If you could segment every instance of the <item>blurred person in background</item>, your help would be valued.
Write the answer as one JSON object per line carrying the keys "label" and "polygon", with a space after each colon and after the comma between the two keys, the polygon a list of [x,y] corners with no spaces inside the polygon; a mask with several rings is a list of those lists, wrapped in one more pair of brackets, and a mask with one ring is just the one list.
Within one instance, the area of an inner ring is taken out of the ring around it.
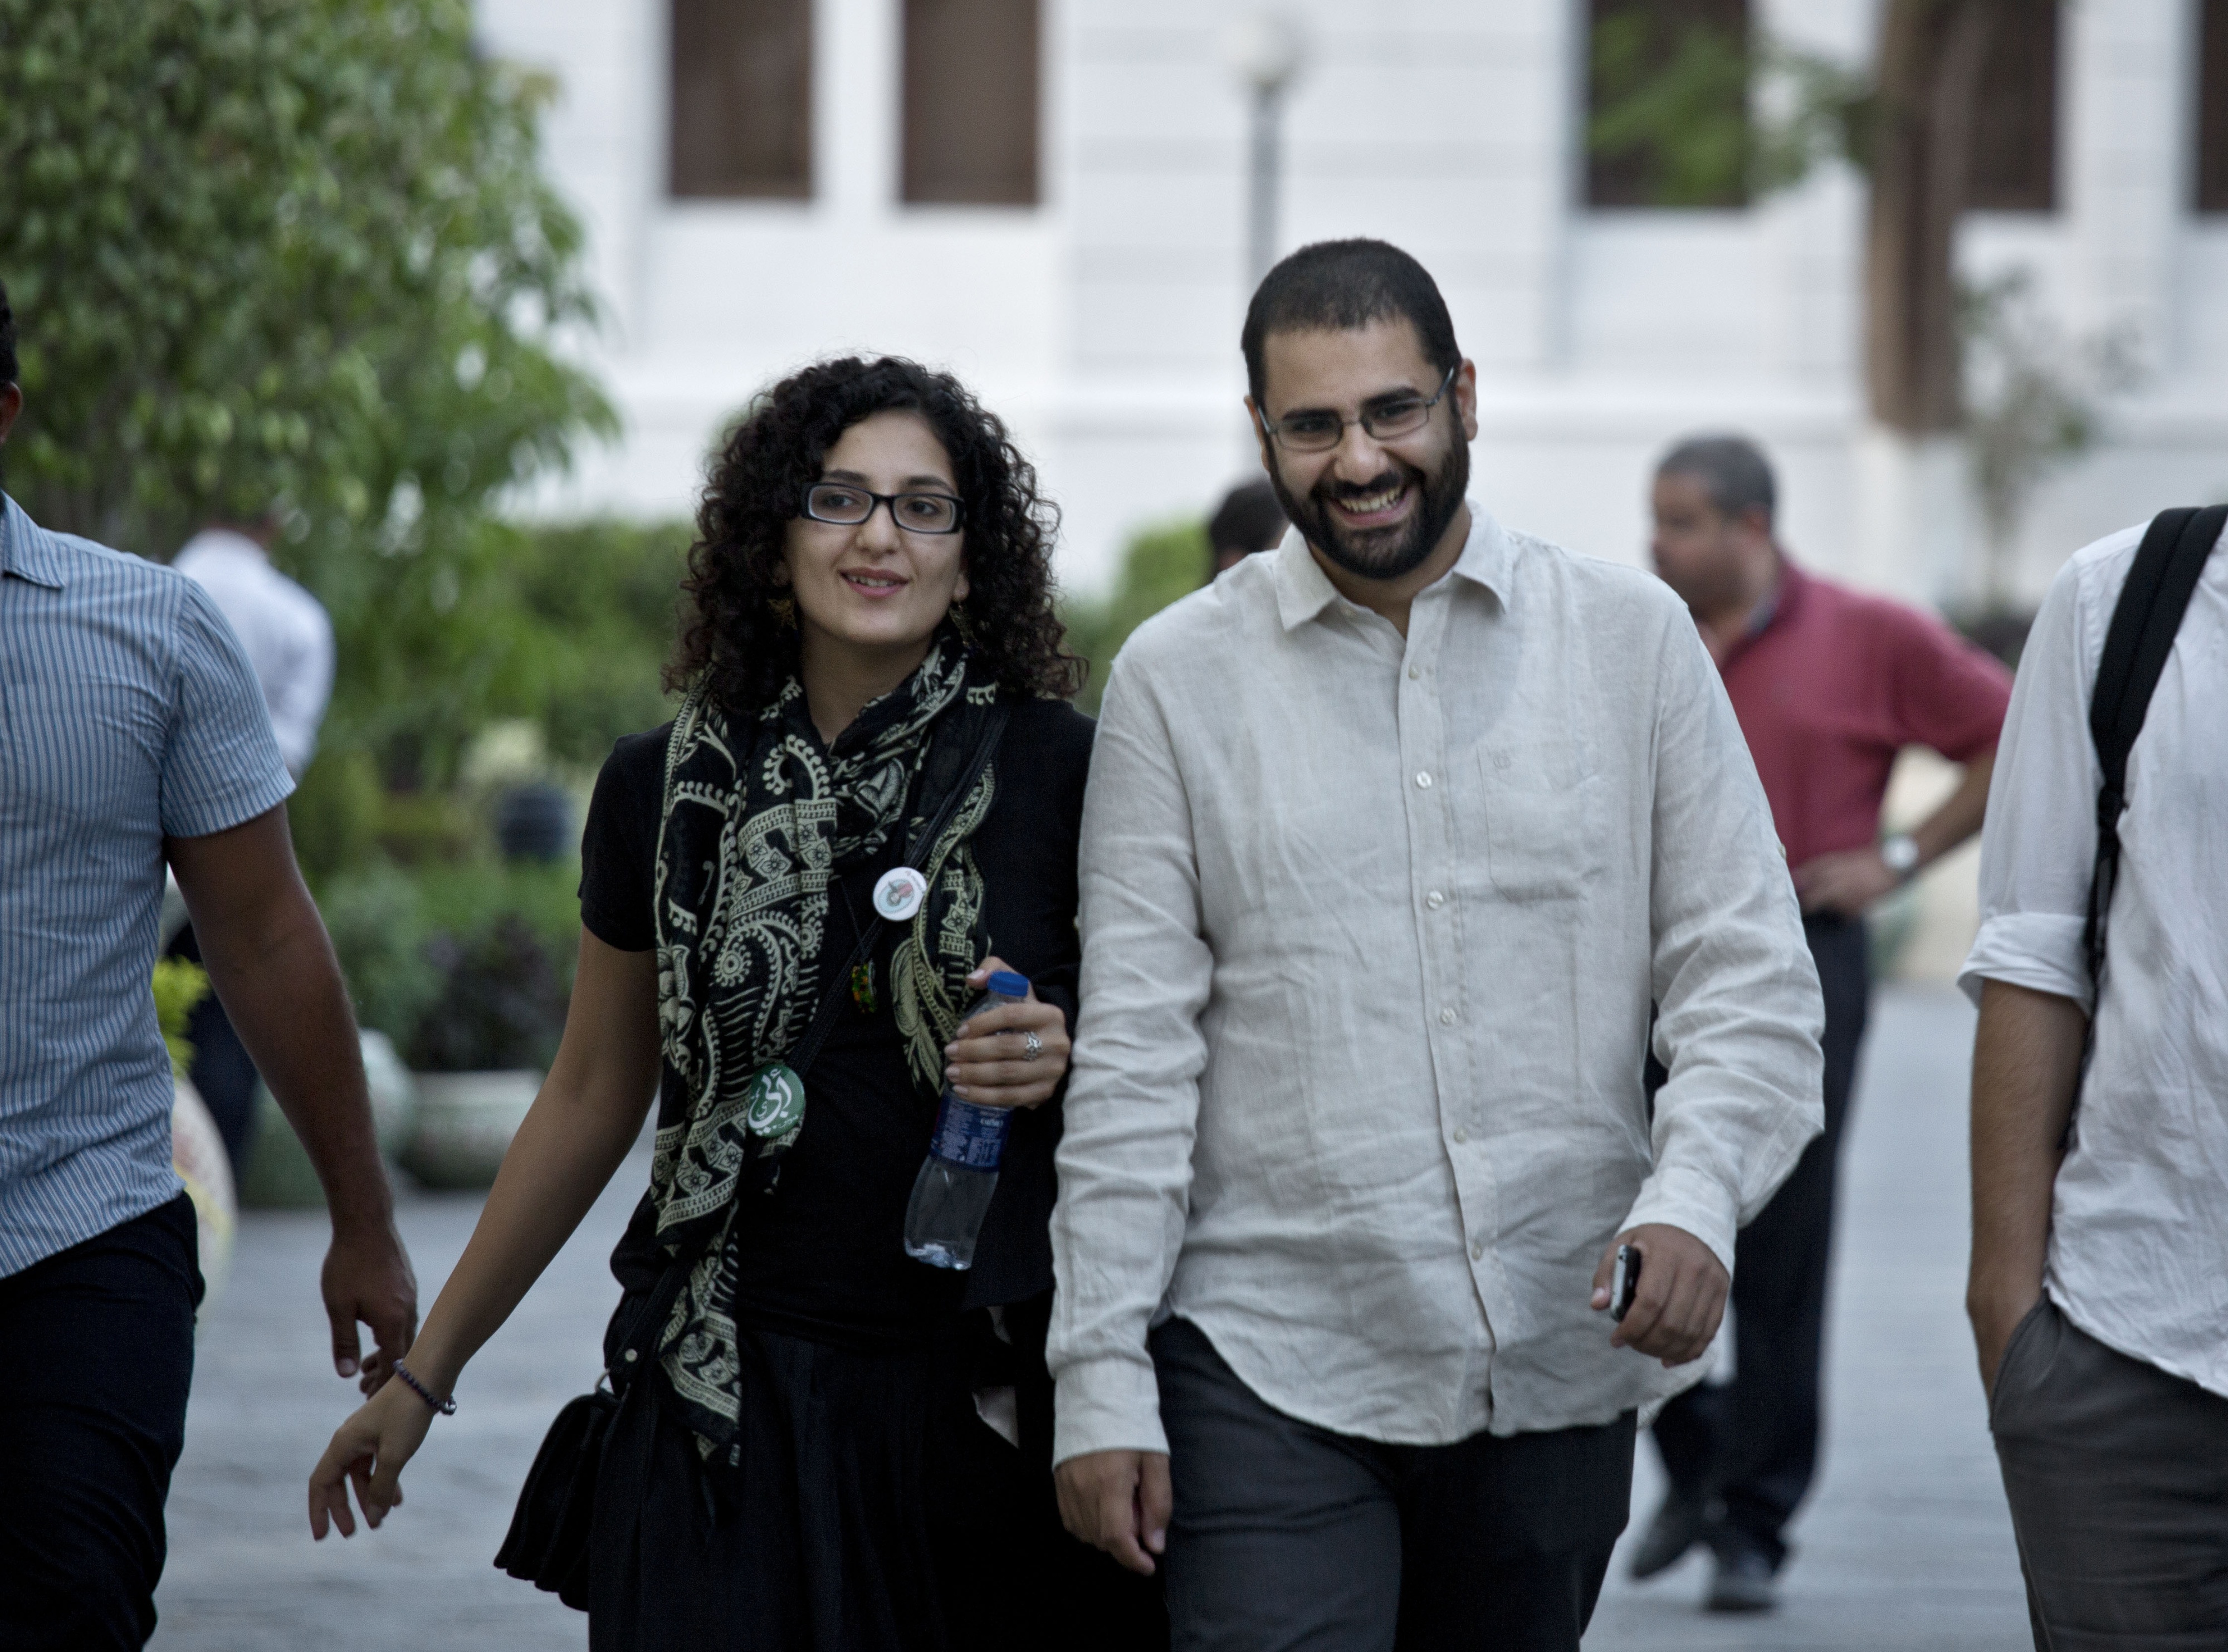
{"label": "blurred person in background", "polygon": [[[1815,1476],[1820,1428],[1820,1365],[1837,1160],[1872,985],[1865,912],[1979,830],[2011,681],[2002,666],[1930,616],[1803,572],[1777,542],[1775,475],[1759,447],[1738,435],[1701,435],[1677,442],[1659,463],[1651,485],[1655,570],[1686,602],[1721,675],[1764,790],[1803,912],[1803,927],[1824,993],[1825,1129],[1769,1204],[1740,1233],[1732,1290],[1736,1373],[1730,1383],[1699,1386],[1672,1399],[1652,1427],[1670,1486],[1633,1559],[1636,1577],[1653,1577],[1706,1541],[1716,1556],[1707,1604],[1721,1611],[1769,1609],[1789,1550],[1782,1534]],[[1908,745],[1924,745],[1965,768],[1956,791],[1912,831],[1880,837],[1880,810],[1897,753]]]}
{"label": "blurred person in background", "polygon": [[214,523],[190,539],[176,555],[171,566],[205,588],[237,635],[256,676],[282,759],[297,779],[308,768],[330,697],[336,669],[333,630],[326,611],[312,593],[273,567],[268,551],[280,522],[275,511],[250,524]]}
{"label": "blurred person in background", "polygon": [[[40,526],[0,495],[0,1644],[15,1652],[141,1647],[155,1628],[153,1595],[167,1553],[163,1508],[182,1438],[201,1285],[195,1212],[172,1168],[172,1075],[150,989],[167,861],[200,930],[210,977],[317,1166],[334,1234],[322,1277],[336,1370],[375,1388],[415,1329],[415,1289],[375,1144],[355,1023],[329,939],[297,870],[283,801],[292,788],[240,644],[202,587],[173,571]],[[13,317],[0,291],[0,445],[22,412]],[[357,1322],[371,1326],[378,1351],[361,1358]]]}
{"label": "blurred person in background", "polygon": [[1262,479],[1238,484],[1227,492],[1207,523],[1212,560],[1210,579],[1221,574],[1251,554],[1277,548],[1290,524],[1269,481]]}
{"label": "blurred person in background", "polygon": [[[1960,983],[1979,1002],[1972,1082],[1973,1247],[1967,1302],[2039,1652],[2164,1652],[2228,1646],[2228,554],[2218,508],[2162,523],[2179,541],[2187,600],[2141,714],[2109,719],[2126,740],[2120,797],[2109,797],[2090,711],[2121,630],[2115,618],[2147,530],[2129,528],[2078,552],[2056,577],[2025,646],[1991,796],[1981,865],[1981,927]],[[2099,817],[2112,823],[2120,845],[2116,874],[2098,861]]]}
{"label": "blurred person in background", "polygon": [[[1051,1387],[1042,1355],[1053,1276],[1047,1225],[1078,965],[1076,844],[1093,727],[1068,704],[1079,675],[1053,606],[1053,513],[1000,421],[949,376],[887,357],[823,362],[771,387],[730,436],[704,498],[687,588],[693,602],[671,676],[687,693],[675,722],[620,741],[599,777],[583,841],[581,955],[560,1050],[397,1387],[381,1393],[340,1428],[311,1479],[311,1530],[353,1532],[347,1481],[375,1527],[401,1501],[399,1477],[474,1354],[505,1320],[623,1162],[654,1096],[659,1131],[649,1188],[611,1260],[625,1293],[605,1346],[622,1399],[604,1448],[590,1546],[590,1645],[638,1652],[812,1647],[850,1652],[1156,1644],[1156,1596],[1061,1531],[1050,1482]],[[964,1101],[1017,1110],[971,1269],[955,1272],[906,1254],[905,1214],[948,1081]],[[881,896],[986,740],[993,759],[914,869],[913,904],[888,910]],[[752,1081],[794,1053],[803,1066],[799,1120],[783,1111],[757,1133]],[[1028,999],[957,1021],[997,968],[1030,977]],[[646,1303],[674,1302],[638,1361],[619,1357]],[[1012,1431],[1002,1438],[976,1392],[1012,1388]],[[798,1051],[824,1004],[836,1016],[818,1060]]]}
{"label": "blurred person in background", "polygon": [[[333,682],[336,655],[330,619],[314,595],[272,566],[267,549],[280,525],[275,511],[250,524],[214,523],[187,541],[171,567],[202,586],[231,625],[254,672],[282,759],[298,781],[310,763]],[[194,1006],[185,1032],[195,1054],[189,1077],[211,1111],[236,1173],[243,1168],[253,1130],[257,1073],[221,1001],[212,994]],[[168,955],[202,963],[200,944],[190,923],[172,939]]]}
{"label": "blurred person in background", "polygon": [[[1083,1002],[1054,1220],[1058,1480],[1069,1527],[1143,1572],[1163,1564],[1178,1648],[1576,1651],[1629,1510],[1636,1412],[1693,1380],[1724,1309],[1736,1230],[1788,1172],[1820,1123],[1817,985],[1763,795],[1692,620],[1656,580],[1507,529],[1468,498],[1476,381],[1431,275],[1394,247],[1362,240],[1308,247],[1277,265],[1253,296],[1241,337],[1262,459],[1296,533],[1144,624],[1114,663],[1083,818]],[[1649,1123],[1640,1080],[1653,995],[1672,1075]],[[1620,1245],[1640,1256],[1636,1296],[1620,1321],[1608,1312]]]}

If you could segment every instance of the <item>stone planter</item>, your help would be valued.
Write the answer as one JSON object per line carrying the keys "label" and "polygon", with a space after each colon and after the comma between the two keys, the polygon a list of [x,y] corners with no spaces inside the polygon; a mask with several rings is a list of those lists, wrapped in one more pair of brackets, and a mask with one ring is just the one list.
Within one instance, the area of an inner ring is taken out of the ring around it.
{"label": "stone planter", "polygon": [[[259,1082],[255,1092],[253,1124],[239,1180],[239,1202],[249,1208],[317,1208],[324,1205],[323,1193],[306,1151],[266,1086]],[[367,1029],[359,1034],[376,1141],[382,1155],[397,1157],[411,1141],[416,1121],[417,1102],[413,1080],[384,1033]]]}
{"label": "stone planter", "polygon": [[399,1160],[414,1136],[417,1121],[418,1101],[415,1080],[386,1034],[368,1029],[361,1034],[362,1051],[375,1133],[380,1150],[387,1158]]}
{"label": "stone planter", "polygon": [[535,1069],[417,1074],[418,1111],[416,1129],[402,1159],[405,1168],[426,1186],[438,1188],[483,1188],[491,1185],[515,1133],[537,1095],[543,1074]]}

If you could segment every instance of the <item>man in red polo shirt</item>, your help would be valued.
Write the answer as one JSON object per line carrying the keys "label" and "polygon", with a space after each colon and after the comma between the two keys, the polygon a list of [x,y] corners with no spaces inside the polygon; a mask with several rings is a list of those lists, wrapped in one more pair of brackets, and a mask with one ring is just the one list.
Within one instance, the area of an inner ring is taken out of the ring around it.
{"label": "man in red polo shirt", "polygon": [[[1672,1487],[1634,1558],[1636,1577],[1662,1572],[1700,1540],[1717,1554],[1708,1606],[1719,1611],[1768,1609],[1788,1550],[1780,1534],[1811,1482],[1817,1457],[1819,1371],[1836,1158],[1870,994],[1866,909],[1980,829],[2011,679],[2001,665],[1930,615],[1800,571],[1774,539],[1774,475],[1759,449],[1743,438],[1713,435],[1680,441],[1660,463],[1653,483],[1653,555],[1658,574],[1686,600],[1721,674],[1763,783],[1798,894],[1825,1001],[1825,1131],[1738,1241],[1733,1285],[1736,1373],[1732,1383],[1693,1388],[1668,1405],[1653,1430]],[[1879,810],[1896,754],[1908,745],[1924,745],[1966,767],[1955,793],[1911,833],[1879,836]]]}

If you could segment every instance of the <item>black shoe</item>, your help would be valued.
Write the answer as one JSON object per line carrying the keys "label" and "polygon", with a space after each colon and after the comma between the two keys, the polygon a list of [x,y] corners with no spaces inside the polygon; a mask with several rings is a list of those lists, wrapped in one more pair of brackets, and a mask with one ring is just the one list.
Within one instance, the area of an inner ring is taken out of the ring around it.
{"label": "black shoe", "polygon": [[1706,1516],[1701,1501],[1674,1492],[1668,1494],[1657,1510],[1632,1558],[1629,1574],[1636,1580],[1651,1578],[1674,1566],[1706,1534]]}
{"label": "black shoe", "polygon": [[1777,1604],[1776,1568],[1766,1556],[1752,1549],[1738,1548],[1719,1555],[1706,1605],[1707,1610],[1721,1613],[1749,1613],[1771,1610]]}

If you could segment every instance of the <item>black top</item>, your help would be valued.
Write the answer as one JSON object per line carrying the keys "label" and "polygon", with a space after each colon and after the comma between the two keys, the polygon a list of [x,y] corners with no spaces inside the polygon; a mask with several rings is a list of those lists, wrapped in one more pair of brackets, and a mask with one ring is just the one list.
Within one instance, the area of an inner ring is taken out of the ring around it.
{"label": "black top", "polygon": [[[771,1196],[751,1201],[740,1241],[737,1309],[754,1324],[816,1340],[868,1348],[913,1338],[937,1316],[957,1309],[1017,1301],[1049,1288],[1053,1156],[1060,1133],[1060,1097],[1015,1117],[971,1271],[956,1274],[909,1258],[901,1245],[905,1210],[931,1135],[939,1100],[911,1074],[890,1004],[888,961],[902,925],[886,924],[874,950],[872,1012],[848,1002],[805,1079],[807,1113]],[[984,926],[992,951],[1032,981],[1039,998],[1060,1006],[1073,1030],[1079,963],[1077,843],[1094,724],[1064,701],[1017,701],[994,756],[996,796],[971,845],[985,883]],[[641,952],[655,945],[652,893],[669,726],[619,740],[599,775],[584,833],[580,893],[584,926],[615,949]],[[904,853],[896,842],[833,887],[814,1004],[871,920],[873,885]],[[659,1271],[652,1210],[645,1197],[613,1255],[612,1271],[630,1293],[653,1289]],[[660,1128],[684,1115],[687,1093],[669,1066],[660,1090]]]}

